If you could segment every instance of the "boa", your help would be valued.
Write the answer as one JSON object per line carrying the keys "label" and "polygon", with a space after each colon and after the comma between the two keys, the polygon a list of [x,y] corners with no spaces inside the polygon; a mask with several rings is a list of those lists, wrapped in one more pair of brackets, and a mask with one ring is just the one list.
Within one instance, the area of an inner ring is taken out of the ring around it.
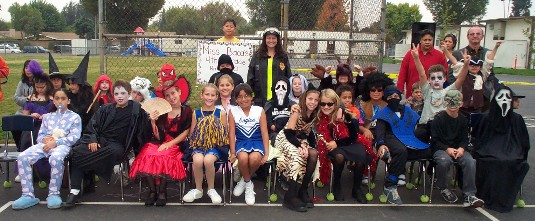
{"label": "boa", "polygon": [[330,182],[330,172],[331,174],[330,165],[330,160],[326,157],[329,152],[326,148],[326,144],[331,141],[336,140],[343,139],[349,137],[349,130],[345,124],[346,123],[336,121],[333,123],[330,122],[331,120],[327,114],[320,113],[320,120],[318,124],[317,131],[318,136],[317,143],[319,155],[320,167],[320,181],[325,184]]}

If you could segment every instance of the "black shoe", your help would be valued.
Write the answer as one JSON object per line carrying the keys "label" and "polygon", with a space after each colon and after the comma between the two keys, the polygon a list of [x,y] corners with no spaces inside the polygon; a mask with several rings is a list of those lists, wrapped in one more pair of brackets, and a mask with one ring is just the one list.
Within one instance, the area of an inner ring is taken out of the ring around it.
{"label": "black shoe", "polygon": [[305,204],[306,208],[314,208],[314,204],[308,193],[308,189],[301,188],[299,191],[298,196],[299,194],[299,199]]}
{"label": "black shoe", "polygon": [[307,210],[307,209],[304,203],[297,197],[287,198],[285,197],[284,201],[283,202],[283,206],[291,210],[299,212],[306,212]]}
{"label": "black shoe", "polygon": [[362,204],[366,204],[367,202],[366,198],[364,193],[360,187],[359,185],[359,187],[353,188],[352,193],[352,197],[358,202]]}
{"label": "black shoe", "polygon": [[337,185],[334,185],[333,190],[334,200],[337,201],[344,201],[344,196],[341,190],[341,187],[337,187]]}
{"label": "black shoe", "polygon": [[167,199],[166,192],[162,192],[158,194],[158,197],[155,203],[155,207],[156,206],[162,207],[166,205]]}
{"label": "black shoe", "polygon": [[80,194],[76,195],[71,193],[69,193],[65,202],[64,203],[63,207],[67,208],[71,208],[75,206],[78,201],[79,203]]}
{"label": "black shoe", "polygon": [[83,194],[94,193],[95,191],[95,185],[93,184],[88,184],[90,185],[85,185],[83,188]]}
{"label": "black shoe", "polygon": [[145,206],[153,206],[157,200],[157,195],[155,191],[150,191],[145,201]]}

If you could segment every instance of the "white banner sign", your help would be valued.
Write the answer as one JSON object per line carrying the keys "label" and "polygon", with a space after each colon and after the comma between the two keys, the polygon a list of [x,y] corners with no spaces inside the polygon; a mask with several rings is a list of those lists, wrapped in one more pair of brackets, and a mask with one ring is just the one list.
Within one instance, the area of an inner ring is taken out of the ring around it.
{"label": "white banner sign", "polygon": [[226,54],[231,57],[234,65],[234,72],[242,76],[243,79],[246,83],[247,79],[248,66],[252,57],[254,52],[253,45],[250,43],[229,43],[210,41],[202,41],[198,43],[197,58],[197,84],[206,84],[214,73],[217,73],[218,60],[221,54]]}

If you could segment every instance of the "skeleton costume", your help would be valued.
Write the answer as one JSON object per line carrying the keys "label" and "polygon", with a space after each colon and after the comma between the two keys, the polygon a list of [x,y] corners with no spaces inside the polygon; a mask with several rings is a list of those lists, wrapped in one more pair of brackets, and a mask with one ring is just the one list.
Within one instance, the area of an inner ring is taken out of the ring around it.
{"label": "skeleton costume", "polygon": [[514,112],[512,106],[512,92],[510,88],[500,85],[497,89],[495,95],[491,101],[489,112],[484,114],[479,121],[474,132],[474,156],[477,161],[476,186],[478,191],[477,195],[486,202],[485,207],[500,212],[508,212],[512,210],[516,196],[529,169],[527,161],[528,153],[530,148],[529,135],[526,126],[522,116]]}

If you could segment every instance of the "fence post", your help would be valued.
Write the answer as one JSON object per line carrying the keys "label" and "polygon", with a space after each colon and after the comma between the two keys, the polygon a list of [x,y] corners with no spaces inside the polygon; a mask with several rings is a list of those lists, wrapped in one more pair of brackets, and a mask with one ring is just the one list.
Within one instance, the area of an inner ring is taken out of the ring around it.
{"label": "fence post", "polygon": [[105,73],[104,68],[104,58],[105,54],[104,43],[103,35],[104,23],[103,19],[104,7],[104,0],[98,0],[98,8],[99,30],[99,46],[100,66],[100,74]]}
{"label": "fence post", "polygon": [[[354,19],[354,0],[351,0],[350,3],[350,14],[349,37],[352,41],[353,37]],[[349,42],[348,43],[349,49],[348,53],[348,57],[351,61],[353,60],[352,51],[352,47],[353,47],[355,43],[351,41]]]}
{"label": "fence post", "polygon": [[291,0],[282,0],[280,1],[281,5],[281,27],[280,27],[284,34],[283,35],[283,40],[282,45],[284,50],[287,51],[288,41],[288,34],[287,32],[289,28],[288,22],[289,12],[289,1]]}
{"label": "fence post", "polygon": [[381,13],[381,26],[380,41],[381,39],[380,47],[379,52],[380,50],[378,61],[378,72],[380,73],[382,72],[383,62],[382,62],[385,52],[385,28],[386,8],[386,0],[382,0]]}

